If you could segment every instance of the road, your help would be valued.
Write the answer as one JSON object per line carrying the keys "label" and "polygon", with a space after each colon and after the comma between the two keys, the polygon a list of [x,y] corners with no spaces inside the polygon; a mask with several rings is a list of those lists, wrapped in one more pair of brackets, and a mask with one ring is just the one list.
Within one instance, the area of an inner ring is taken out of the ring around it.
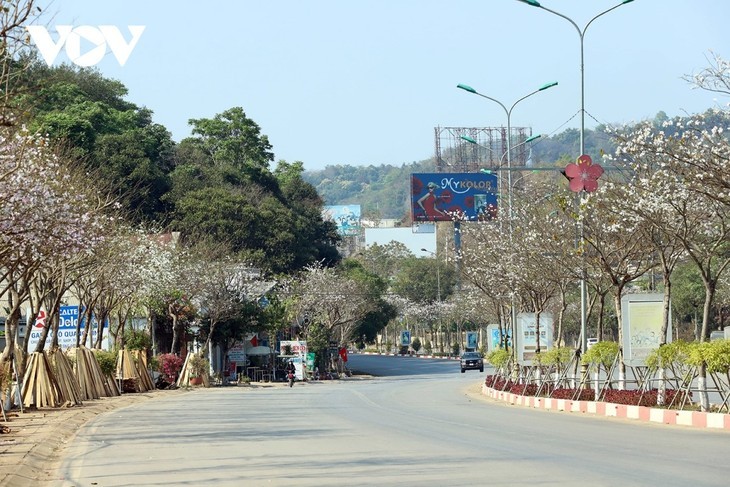
{"label": "road", "polygon": [[352,355],[351,368],[381,375],[371,380],[348,380],[301,384],[292,387],[232,387],[198,390],[182,396],[146,402],[99,417],[82,429],[66,453],[61,472],[64,486],[214,485],[339,486],[507,485],[614,486],[725,486],[730,472],[726,458],[730,437],[723,433],[519,408],[493,402],[473,393],[486,375],[473,370],[460,374],[457,361]]}

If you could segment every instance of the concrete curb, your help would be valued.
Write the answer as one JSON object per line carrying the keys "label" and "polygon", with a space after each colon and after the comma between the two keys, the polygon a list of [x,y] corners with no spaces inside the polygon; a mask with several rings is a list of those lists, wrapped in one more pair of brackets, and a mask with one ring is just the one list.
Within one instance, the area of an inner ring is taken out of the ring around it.
{"label": "concrete curb", "polygon": [[579,401],[519,395],[493,389],[482,384],[482,394],[491,398],[517,406],[571,413],[585,413],[605,417],[612,417],[661,424],[685,426],[718,430],[730,431],[730,414],[672,410],[590,401]]}

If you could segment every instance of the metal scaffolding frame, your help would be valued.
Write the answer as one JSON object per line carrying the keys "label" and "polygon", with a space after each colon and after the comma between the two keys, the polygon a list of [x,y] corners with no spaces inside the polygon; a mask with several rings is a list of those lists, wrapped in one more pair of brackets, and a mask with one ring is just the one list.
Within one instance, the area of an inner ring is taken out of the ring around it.
{"label": "metal scaffolding frame", "polygon": [[[501,158],[504,165],[506,159],[502,158],[507,153],[507,127],[435,127],[435,159],[437,172],[454,173],[462,173],[477,172],[482,169],[495,169],[499,167]],[[511,144],[512,148],[511,163],[512,167],[526,166],[529,154],[529,150],[523,142],[532,135],[530,127],[511,127],[512,133]],[[461,138],[463,135],[474,140],[476,144],[471,143]]]}

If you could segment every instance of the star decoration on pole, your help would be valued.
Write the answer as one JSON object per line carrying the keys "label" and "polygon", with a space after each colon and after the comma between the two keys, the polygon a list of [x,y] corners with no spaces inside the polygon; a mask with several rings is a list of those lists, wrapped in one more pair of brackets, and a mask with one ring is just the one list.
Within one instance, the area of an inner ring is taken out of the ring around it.
{"label": "star decoration on pole", "polygon": [[584,190],[589,193],[595,191],[598,187],[598,178],[603,174],[604,170],[599,164],[593,164],[591,157],[585,154],[578,157],[576,163],[570,163],[566,166],[564,174],[570,180],[569,186],[572,192],[579,192]]}

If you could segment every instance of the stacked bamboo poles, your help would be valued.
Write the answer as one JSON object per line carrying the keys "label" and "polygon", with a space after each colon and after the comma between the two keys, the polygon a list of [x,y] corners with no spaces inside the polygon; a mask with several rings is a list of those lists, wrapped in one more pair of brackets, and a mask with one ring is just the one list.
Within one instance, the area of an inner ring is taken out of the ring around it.
{"label": "stacked bamboo poles", "polygon": [[78,381],[76,380],[71,363],[65,353],[59,349],[55,349],[48,353],[49,359],[55,372],[55,376],[63,399],[66,405],[71,406],[78,406],[82,405],[81,393]]}
{"label": "stacked bamboo poles", "polygon": [[176,385],[179,387],[185,387],[190,386],[190,376],[189,369],[188,365],[189,361],[193,354],[190,353],[186,355],[185,360],[180,372]]}
{"label": "stacked bamboo poles", "polygon": [[126,381],[130,381],[134,389],[134,392],[143,392],[142,380],[136,366],[131,353],[127,348],[119,350],[117,357],[116,376],[118,380]]}
{"label": "stacked bamboo poles", "polygon": [[100,366],[93,352],[85,347],[82,346],[75,349],[76,361],[75,372],[81,391],[81,395],[84,400],[94,399],[119,395],[117,387],[112,383],[110,384],[108,378],[105,378]]}
{"label": "stacked bamboo poles", "polygon": [[63,396],[56,379],[45,352],[35,352],[29,356],[27,367],[25,372],[21,394],[23,401],[23,406],[28,407],[35,406],[36,408],[49,407],[59,407],[62,403]]}
{"label": "stacked bamboo poles", "polygon": [[135,360],[135,362],[138,374],[141,380],[141,385],[144,391],[154,390],[155,388],[154,384],[151,377],[148,369],[147,358],[147,354],[146,350],[135,350],[137,351],[132,351],[132,355]]}

